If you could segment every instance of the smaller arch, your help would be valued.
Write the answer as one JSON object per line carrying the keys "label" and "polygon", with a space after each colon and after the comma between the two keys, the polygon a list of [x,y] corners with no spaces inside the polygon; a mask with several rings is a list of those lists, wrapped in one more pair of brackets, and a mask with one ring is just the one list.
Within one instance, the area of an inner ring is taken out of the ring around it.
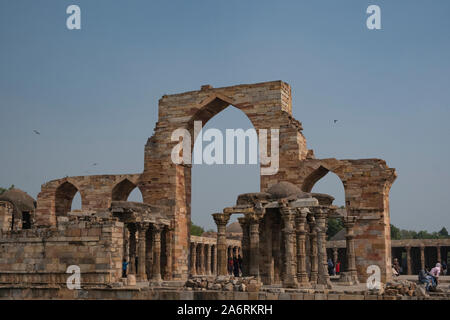
{"label": "smaller arch", "polygon": [[127,201],[128,198],[131,193],[137,186],[137,185],[130,181],[130,180],[126,178],[114,186],[113,190],[112,191],[112,201]]}
{"label": "smaller arch", "polygon": [[[73,199],[75,195],[79,190],[75,185],[68,181],[63,182],[56,190],[55,195],[55,216],[65,216],[71,209]],[[83,203],[83,198],[80,191],[82,205]]]}
{"label": "smaller arch", "polygon": [[311,192],[312,189],[317,182],[327,174],[330,170],[326,168],[321,165],[304,179],[301,189],[305,192]]}

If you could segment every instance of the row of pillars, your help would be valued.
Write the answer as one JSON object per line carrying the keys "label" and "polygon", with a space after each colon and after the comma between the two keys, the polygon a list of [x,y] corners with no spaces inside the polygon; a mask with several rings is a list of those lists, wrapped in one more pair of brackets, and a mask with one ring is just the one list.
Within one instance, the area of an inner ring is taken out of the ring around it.
{"label": "row of pillars", "polygon": [[[284,236],[284,248],[285,256],[282,274],[282,282],[285,287],[307,287],[315,283],[331,286],[330,278],[328,272],[326,245],[327,213],[326,209],[317,209],[313,215],[306,209],[283,207],[280,210],[284,225],[282,232]],[[260,243],[259,226],[261,215],[249,214],[238,220],[243,230],[242,246],[243,254],[250,263],[244,265],[244,273],[259,278],[260,274],[259,247]],[[227,275],[226,227],[231,214],[217,213],[213,215],[217,228],[217,257],[219,269],[218,275]],[[356,259],[355,261],[353,228],[357,217],[346,217],[344,221],[347,232],[347,244],[348,272],[352,279],[357,283]],[[309,276],[307,272],[306,258],[309,253],[311,267]],[[306,252],[307,233],[309,241],[310,253]],[[296,241],[296,252],[294,252],[294,241]],[[309,228],[307,232],[307,224]]]}
{"label": "row of pillars", "polygon": [[[217,275],[217,254],[216,245],[203,243],[198,243],[192,242],[190,248],[190,276],[201,275]],[[240,248],[237,246],[227,246],[227,254],[228,258],[233,257],[233,252],[239,252]],[[227,264],[225,261],[225,268]]]}
{"label": "row of pillars", "polygon": [[[405,247],[406,251],[406,258],[407,270],[407,274],[410,275],[412,274],[412,265],[411,250],[411,246],[407,246]],[[420,261],[421,269],[424,270],[425,268],[425,247],[426,246],[423,245],[419,246],[420,250]],[[441,248],[440,246],[436,246],[437,254],[437,262],[441,262],[442,261],[441,252]]]}
{"label": "row of pillars", "polygon": [[[143,223],[127,223],[124,229],[124,257],[129,261],[128,270],[128,274],[136,275],[138,281],[146,281],[150,280],[158,282],[162,280],[161,272],[161,236],[165,226],[157,224]],[[170,235],[165,238],[165,252],[166,260],[164,274],[170,277],[172,271],[171,246]],[[136,266],[136,257],[138,258]]]}

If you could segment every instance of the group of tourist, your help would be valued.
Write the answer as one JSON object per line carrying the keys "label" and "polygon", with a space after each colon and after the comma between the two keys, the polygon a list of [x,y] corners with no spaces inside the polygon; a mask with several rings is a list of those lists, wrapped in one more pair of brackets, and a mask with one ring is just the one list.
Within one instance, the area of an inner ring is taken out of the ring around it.
{"label": "group of tourist", "polygon": [[439,283],[439,276],[444,273],[442,272],[444,268],[443,269],[443,265],[445,265],[445,275],[447,272],[447,266],[444,261],[443,264],[439,263],[440,262],[436,263],[435,267],[430,270],[427,266],[419,272],[419,275],[418,275],[420,283],[425,284],[427,292],[428,291],[435,291]]}
{"label": "group of tourist", "polygon": [[238,276],[242,275],[242,266],[243,260],[240,254],[238,256],[234,255],[233,257],[229,257],[228,260],[227,267],[229,275],[233,275],[236,277],[240,277]]}
{"label": "group of tourist", "polygon": [[330,276],[332,276],[340,274],[341,269],[341,265],[340,261],[336,261],[336,263],[333,263],[332,259],[330,257],[327,262],[328,268],[328,272]]}

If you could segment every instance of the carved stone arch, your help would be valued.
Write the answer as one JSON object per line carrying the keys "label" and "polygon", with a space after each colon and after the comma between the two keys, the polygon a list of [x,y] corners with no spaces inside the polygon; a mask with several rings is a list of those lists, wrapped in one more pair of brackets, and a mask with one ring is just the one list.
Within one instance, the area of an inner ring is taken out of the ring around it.
{"label": "carved stone arch", "polygon": [[131,193],[135,188],[139,188],[139,186],[131,181],[127,178],[125,178],[119,182],[113,187],[111,197],[112,201],[126,201]]}
{"label": "carved stone arch", "polygon": [[55,209],[55,216],[65,216],[71,209],[73,199],[77,192],[80,192],[82,204],[83,207],[83,203],[84,197],[82,191],[78,185],[71,179],[67,179],[62,181],[60,185],[55,189],[54,199],[55,203],[54,207]]}

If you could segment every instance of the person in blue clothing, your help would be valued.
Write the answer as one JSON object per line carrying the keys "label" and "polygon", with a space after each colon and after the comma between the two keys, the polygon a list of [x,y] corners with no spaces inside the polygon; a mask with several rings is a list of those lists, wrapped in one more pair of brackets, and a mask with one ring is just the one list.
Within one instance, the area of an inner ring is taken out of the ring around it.
{"label": "person in blue clothing", "polygon": [[122,266],[122,278],[128,277],[127,276],[127,272],[128,264],[129,264],[126,259],[123,259]]}

